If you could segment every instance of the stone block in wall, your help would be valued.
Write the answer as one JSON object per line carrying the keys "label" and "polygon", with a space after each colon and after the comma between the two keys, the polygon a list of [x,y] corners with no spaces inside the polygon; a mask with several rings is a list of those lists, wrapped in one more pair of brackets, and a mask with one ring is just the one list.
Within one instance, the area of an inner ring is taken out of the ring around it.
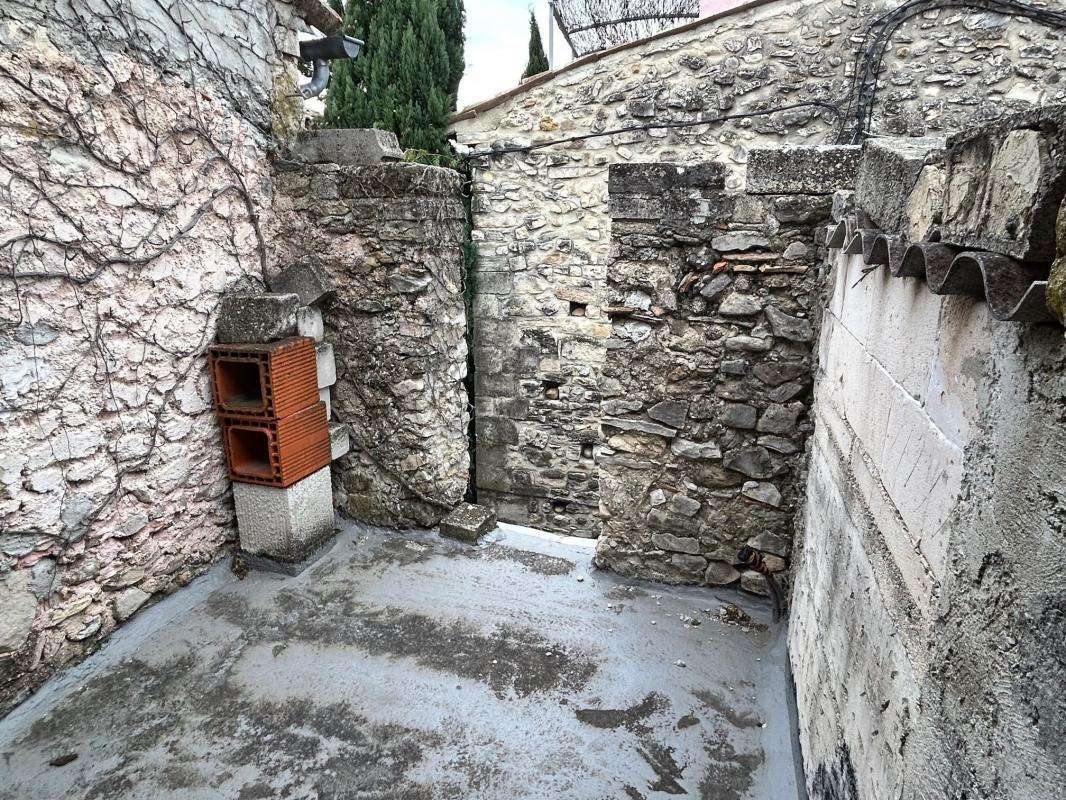
{"label": "stone block in wall", "polygon": [[266,558],[284,564],[294,565],[304,561],[334,534],[334,516],[330,469],[328,465],[286,489],[234,482],[233,491],[238,524],[240,548],[245,553]]}
{"label": "stone block in wall", "polygon": [[855,185],[855,199],[857,204],[879,228],[887,232],[899,232],[906,218],[905,213],[910,195],[914,190],[926,166],[941,163],[946,141],[942,138],[879,137],[868,140],[864,147]]}
{"label": "stone block in wall", "polygon": [[1055,105],[1023,112],[951,137],[946,148],[942,241],[959,246],[985,250],[1028,261],[1049,262],[1055,257],[1056,219],[1066,188],[1066,105]]}
{"label": "stone block in wall", "polygon": [[252,293],[225,295],[220,304],[216,335],[217,341],[221,343],[265,343],[289,337],[296,333],[299,299],[296,294]]}
{"label": "stone block in wall", "polygon": [[293,160],[311,163],[332,163],[346,165],[369,165],[387,161],[401,161],[405,157],[393,132],[376,129],[322,129],[301,132],[293,146],[291,153]]}
{"label": "stone block in wall", "polygon": [[312,306],[330,297],[335,293],[333,284],[323,270],[311,263],[303,262],[283,268],[270,282],[270,289],[276,293],[295,293],[298,297],[302,306]]}
{"label": "stone block in wall", "polygon": [[854,184],[859,165],[861,147],[849,145],[819,145],[815,146],[789,146],[777,148],[764,148],[752,150],[749,155],[747,169],[747,192],[754,194],[831,194],[837,190],[851,188]]}

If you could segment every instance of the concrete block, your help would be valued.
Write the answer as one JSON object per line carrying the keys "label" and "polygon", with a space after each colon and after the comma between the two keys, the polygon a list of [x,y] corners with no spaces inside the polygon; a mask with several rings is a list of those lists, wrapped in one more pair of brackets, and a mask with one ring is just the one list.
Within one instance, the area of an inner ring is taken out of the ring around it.
{"label": "concrete block", "polygon": [[329,430],[331,449],[331,460],[336,460],[349,452],[350,448],[350,432],[348,426],[341,423],[330,423]]}
{"label": "concrete block", "polygon": [[326,409],[326,416],[327,420],[332,418],[332,412],[331,393],[329,387],[324,387],[319,389],[319,401],[325,403]]}
{"label": "concrete block", "polygon": [[324,129],[300,133],[292,149],[293,160],[315,163],[332,163],[348,165],[368,165],[388,161],[402,161],[404,156],[394,132],[375,129]]}
{"label": "concrete block", "polygon": [[858,169],[862,147],[849,145],[820,145],[816,146],[793,146],[752,150],[749,156],[747,168],[747,192],[754,194],[833,194],[836,190],[852,188]]}
{"label": "concrete block", "polygon": [[441,522],[439,527],[441,535],[469,542],[474,542],[483,535],[494,529],[497,522],[497,517],[495,512],[483,506],[466,503],[462,503]]}
{"label": "concrete block", "polygon": [[332,296],[336,292],[333,283],[322,269],[310,263],[302,263],[289,266],[279,272],[271,281],[270,287],[274,293],[293,293],[298,295],[301,304],[305,306],[312,306]]}
{"label": "concrete block", "polygon": [[315,307],[307,306],[301,306],[296,313],[296,321],[297,335],[311,338],[318,342],[322,341],[324,337],[324,322],[321,310]]}
{"label": "concrete block", "polygon": [[330,468],[327,466],[287,488],[279,488],[234,482],[233,488],[241,550],[250,555],[263,557],[286,564],[296,564],[308,558],[334,534],[334,516]]}
{"label": "concrete block", "polygon": [[884,231],[899,232],[904,221],[904,214],[908,199],[915,188],[925,166],[942,162],[945,142],[942,138],[881,137],[869,140],[865,145],[856,180],[856,202],[875,224]]}
{"label": "concrete block", "polygon": [[335,384],[337,379],[336,366],[333,345],[327,342],[317,342],[316,347],[317,379],[319,389],[328,388]]}
{"label": "concrete block", "polygon": [[297,294],[262,293],[258,294],[235,294],[226,296],[221,300],[216,336],[218,343],[265,343],[295,335],[297,312],[299,301]]}
{"label": "concrete block", "polygon": [[1066,106],[1058,105],[1035,109],[1005,118],[952,137],[948,140],[945,158],[945,178],[942,241],[949,244],[994,252],[1027,261],[1049,262],[1055,258],[1055,226],[1066,174]]}

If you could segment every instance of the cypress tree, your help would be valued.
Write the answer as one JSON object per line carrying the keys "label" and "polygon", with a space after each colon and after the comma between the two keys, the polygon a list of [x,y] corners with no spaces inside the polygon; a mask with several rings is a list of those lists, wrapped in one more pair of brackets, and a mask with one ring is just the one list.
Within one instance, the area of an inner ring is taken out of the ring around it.
{"label": "cypress tree", "polygon": [[[458,80],[452,69],[451,55],[441,23],[442,0],[348,0],[345,11],[345,33],[366,40],[364,50],[356,60],[339,64],[327,97],[325,123],[331,127],[375,127],[395,132],[402,148],[444,156],[450,152],[444,133],[450,108],[454,102],[453,83],[457,88]],[[458,20],[462,22],[462,6],[460,1]],[[461,62],[461,33],[458,55]],[[453,16],[444,15],[453,24]]]}
{"label": "cypress tree", "polygon": [[363,128],[374,127],[364,83],[369,67],[369,59],[373,49],[368,38],[369,27],[375,4],[372,0],[348,0],[344,5],[342,32],[367,42],[355,60],[339,60],[332,63],[331,77],[326,96],[325,111],[323,121],[326,127],[339,128]]}
{"label": "cypress tree", "polygon": [[522,77],[525,79],[551,69],[544,51],[539,28],[534,15],[531,9],[530,14],[530,26],[529,59]]}
{"label": "cypress tree", "polygon": [[457,106],[457,97],[458,87],[465,70],[464,50],[465,42],[465,10],[463,0],[439,0],[438,20],[444,35],[448,56],[448,81],[445,87],[449,98],[449,110],[455,110]]}

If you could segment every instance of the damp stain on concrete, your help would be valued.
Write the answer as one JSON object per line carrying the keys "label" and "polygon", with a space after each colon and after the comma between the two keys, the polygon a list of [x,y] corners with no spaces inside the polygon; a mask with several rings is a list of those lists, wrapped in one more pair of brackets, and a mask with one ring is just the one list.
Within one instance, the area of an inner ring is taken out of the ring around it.
{"label": "damp stain on concrete", "polygon": [[740,710],[734,703],[708,689],[698,689],[692,693],[703,705],[717,713],[732,726],[742,729],[751,729],[758,728],[762,725],[762,721],[756,714]]}
{"label": "damp stain on concrete", "polygon": [[275,595],[275,608],[253,608],[244,597],[219,591],[208,600],[209,612],[241,629],[250,644],[284,641],[356,648],[367,654],[413,659],[419,665],[489,685],[497,697],[524,696],[556,689],[581,690],[598,669],[592,657],[533,631],[501,622],[487,632],[462,621],[448,621],[391,607],[371,607],[357,601],[348,589],[305,592],[284,590]]}
{"label": "damp stain on concrete", "polygon": [[585,708],[575,710],[576,718],[584,724],[603,729],[613,729],[624,728],[635,733],[647,733],[650,729],[643,723],[646,719],[657,712],[669,708],[669,700],[656,692],[650,692],[639,703],[624,709],[607,709]]}
{"label": "damp stain on concrete", "polygon": [[[144,797],[146,785],[177,794],[197,790],[217,790],[247,764],[278,765],[271,783],[254,782],[240,788],[241,796],[299,797],[333,783],[379,791],[402,791],[401,797],[430,798],[429,790],[405,779],[407,771],[420,761],[424,746],[440,747],[440,737],[401,727],[374,725],[347,703],[317,703],[307,697],[282,701],[252,699],[231,677],[232,652],[205,662],[188,653],[154,664],[133,658],[111,672],[91,679],[80,693],[33,724],[17,744],[45,754],[76,748],[79,741],[94,737],[93,749],[80,753],[78,761],[87,774],[79,795],[87,800],[108,800],[134,793]],[[102,775],[92,775],[92,766],[117,761]],[[107,713],[118,704],[122,714]]]}

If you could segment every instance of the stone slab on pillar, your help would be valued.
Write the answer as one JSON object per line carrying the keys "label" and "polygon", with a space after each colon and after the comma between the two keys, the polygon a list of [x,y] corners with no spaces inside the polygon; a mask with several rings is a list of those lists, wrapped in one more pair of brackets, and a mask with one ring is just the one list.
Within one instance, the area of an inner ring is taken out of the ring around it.
{"label": "stone slab on pillar", "polygon": [[376,129],[324,129],[300,133],[292,149],[293,160],[311,163],[332,163],[346,165],[367,165],[380,163],[384,161],[403,161],[403,152],[394,133]]}
{"label": "stone slab on pillar", "polygon": [[753,194],[831,194],[840,189],[853,188],[862,150],[861,146],[843,145],[817,145],[754,149],[749,154],[747,168],[747,192]]}
{"label": "stone slab on pillar", "polygon": [[473,542],[496,527],[497,517],[495,512],[483,506],[463,502],[440,523],[440,533],[444,536],[468,542]]}
{"label": "stone slab on pillar", "polygon": [[290,293],[250,293],[226,295],[223,299],[219,309],[216,337],[219,343],[265,343],[293,336],[297,329],[298,295]]}
{"label": "stone slab on pillar", "polygon": [[233,491],[238,522],[239,540],[242,553],[252,557],[251,564],[293,573],[330,539],[334,532],[334,514],[330,470],[328,465],[286,489],[234,482]]}

